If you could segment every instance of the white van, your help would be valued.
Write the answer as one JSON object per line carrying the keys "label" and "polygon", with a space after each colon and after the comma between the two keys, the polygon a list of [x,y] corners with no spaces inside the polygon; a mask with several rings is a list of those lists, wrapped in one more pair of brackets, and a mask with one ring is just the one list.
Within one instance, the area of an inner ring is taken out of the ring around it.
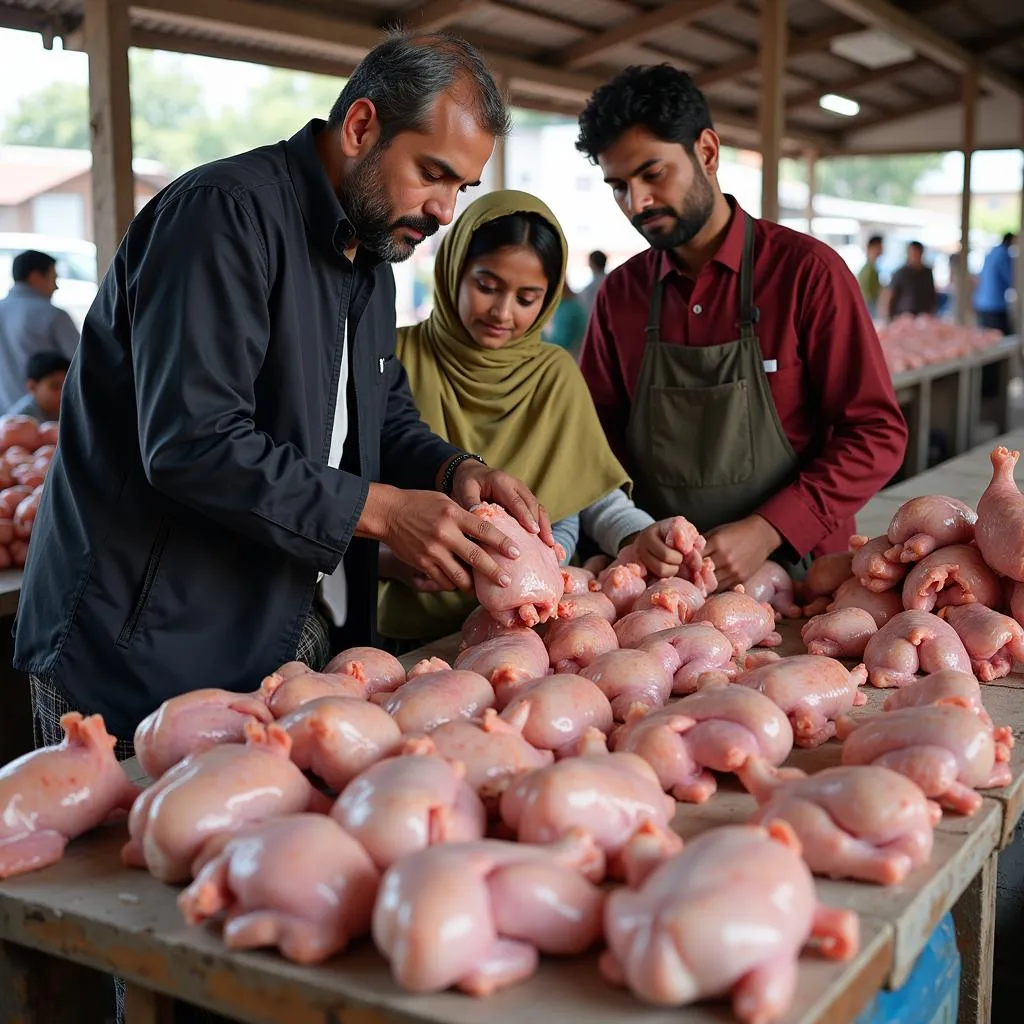
{"label": "white van", "polygon": [[53,303],[67,311],[80,331],[86,314],[97,293],[96,249],[93,243],[79,239],[28,233],[0,233],[0,297],[6,294],[13,283],[12,264],[18,254],[31,248],[55,257],[59,288],[53,297]]}

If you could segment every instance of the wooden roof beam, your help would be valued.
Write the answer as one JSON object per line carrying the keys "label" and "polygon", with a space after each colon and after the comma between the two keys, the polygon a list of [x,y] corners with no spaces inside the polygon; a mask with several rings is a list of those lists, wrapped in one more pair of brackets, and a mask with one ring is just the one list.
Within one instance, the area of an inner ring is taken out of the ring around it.
{"label": "wooden roof beam", "polygon": [[820,88],[807,89],[788,98],[786,104],[787,113],[811,104],[816,104],[822,94],[827,93],[848,95],[866,86],[881,84],[923,65],[924,61],[914,58],[899,64],[867,71],[835,83],[823,83]]}
{"label": "wooden roof beam", "polygon": [[900,110],[896,110],[868,118],[854,120],[849,124],[846,134],[847,139],[854,137],[862,131],[930,113],[936,110],[957,106],[961,103],[962,97],[960,92],[955,92],[938,98],[932,97]]}
{"label": "wooden roof beam", "polygon": [[606,54],[620,46],[642,40],[669,26],[680,26],[697,19],[703,14],[723,4],[727,0],[668,0],[668,2],[643,14],[631,17],[622,23],[567,47],[556,56],[555,62],[558,66],[575,69],[593,64]]}
{"label": "wooden roof beam", "polygon": [[965,42],[966,48],[972,52],[982,55],[1006,45],[1012,45],[1024,39],[1024,18],[970,39]]}
{"label": "wooden roof beam", "polygon": [[384,26],[398,22],[406,29],[411,31],[434,32],[450,26],[469,14],[486,6],[489,0],[428,0],[424,3],[413,5],[381,19],[381,25]]}
{"label": "wooden roof beam", "polygon": [[917,17],[908,14],[885,0],[823,0],[829,7],[868,26],[884,31],[904,41],[935,62],[961,74],[971,67],[976,69],[980,78],[1018,95],[1024,96],[1024,81],[991,67],[967,49],[930,28]]}

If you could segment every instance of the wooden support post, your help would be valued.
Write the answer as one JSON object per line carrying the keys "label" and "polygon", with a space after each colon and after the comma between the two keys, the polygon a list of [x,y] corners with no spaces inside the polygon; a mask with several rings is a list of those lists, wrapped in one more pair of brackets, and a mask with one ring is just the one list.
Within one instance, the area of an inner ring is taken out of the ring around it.
{"label": "wooden support post", "polygon": [[[508,138],[496,138],[494,148],[489,164],[490,188],[495,191],[504,190],[507,186],[507,152]],[[511,99],[508,88],[508,80],[503,76],[497,76],[496,81],[509,106],[511,106]]]}
{"label": "wooden support post", "polygon": [[127,0],[84,0],[84,18],[85,40],[89,61],[90,128],[92,155],[93,231],[97,251],[97,270],[102,279],[134,214],[134,182],[132,164],[131,110],[128,56],[130,25]]}
{"label": "wooden support post", "polygon": [[759,116],[762,162],[762,192],[761,217],[776,222],[779,218],[779,166],[785,122],[783,79],[785,71],[787,40],[787,0],[762,0],[759,60],[761,93]]}
{"label": "wooden support post", "polygon": [[962,81],[963,127],[963,150],[964,160],[961,208],[961,246],[958,278],[955,283],[956,322],[966,324],[970,318],[972,293],[968,263],[969,256],[972,188],[971,179],[972,157],[975,146],[975,132],[978,89],[978,70],[973,65],[966,68]]}
{"label": "wooden support post", "polygon": [[806,213],[807,227],[807,233],[813,236],[814,205],[816,192],[816,170],[818,154],[815,149],[809,149],[806,153],[807,179],[808,188]]}
{"label": "wooden support post", "polygon": [[997,854],[992,854],[952,910],[956,930],[957,942],[962,964],[958,1018],[958,1024],[987,1024],[991,1020],[993,963],[995,935],[996,874]]}

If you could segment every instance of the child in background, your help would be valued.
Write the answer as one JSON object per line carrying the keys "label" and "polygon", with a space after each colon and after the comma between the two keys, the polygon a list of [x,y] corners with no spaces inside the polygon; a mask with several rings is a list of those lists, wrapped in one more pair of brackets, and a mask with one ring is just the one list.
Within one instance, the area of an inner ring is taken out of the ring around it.
{"label": "child in background", "polygon": [[29,358],[26,373],[27,378],[26,387],[28,392],[7,411],[9,415],[13,414],[30,416],[41,422],[58,421],[62,390],[70,362],[66,357],[56,352],[42,352],[34,354]]}

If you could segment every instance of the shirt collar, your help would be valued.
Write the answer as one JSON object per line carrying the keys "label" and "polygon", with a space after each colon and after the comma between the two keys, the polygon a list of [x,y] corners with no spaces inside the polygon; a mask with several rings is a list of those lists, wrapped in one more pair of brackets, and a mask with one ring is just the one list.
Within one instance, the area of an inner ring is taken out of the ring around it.
{"label": "shirt collar", "polygon": [[354,229],[338,197],[328,179],[316,147],[316,137],[327,125],[322,119],[314,119],[285,143],[289,172],[309,234],[326,253],[343,256],[354,239]]}
{"label": "shirt collar", "polygon": [[[741,265],[744,244],[745,218],[747,216],[733,196],[726,194],[726,199],[732,211],[730,222],[724,237],[712,260],[735,273],[739,273]],[[680,274],[681,272],[668,251],[659,252],[659,274],[663,279],[673,273]]]}
{"label": "shirt collar", "polygon": [[10,290],[9,295],[22,298],[34,298],[46,301],[48,300],[28,284],[24,282],[15,282]]}

